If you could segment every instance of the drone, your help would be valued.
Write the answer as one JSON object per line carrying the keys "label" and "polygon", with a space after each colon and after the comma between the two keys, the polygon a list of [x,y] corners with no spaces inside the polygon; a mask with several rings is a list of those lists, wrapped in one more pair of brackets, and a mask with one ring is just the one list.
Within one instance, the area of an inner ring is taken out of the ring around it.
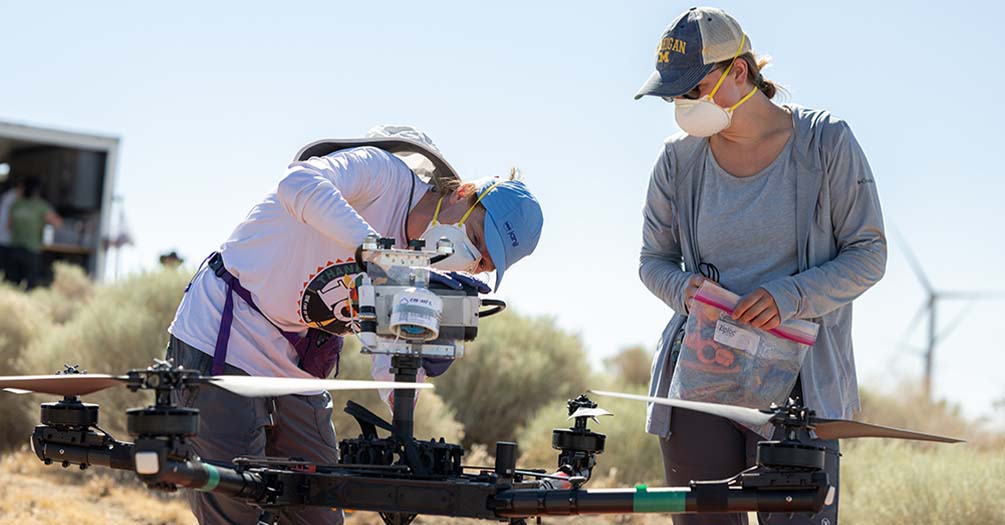
{"label": "drone", "polygon": [[[260,524],[275,524],[285,510],[306,505],[378,512],[387,525],[408,525],[419,515],[463,517],[525,525],[531,517],[590,514],[763,512],[814,513],[833,502],[834,491],[823,468],[826,449],[800,438],[809,429],[822,439],[876,437],[955,443],[958,439],[849,420],[818,417],[796,398],[762,409],[592,390],[566,402],[571,427],[552,430],[552,447],[559,452],[556,466],[549,468],[517,468],[517,443],[497,442],[494,466],[463,465],[464,448],[441,439],[419,440],[413,434],[415,392],[434,385],[416,382],[422,358],[459,359],[465,343],[477,337],[477,321],[505,309],[503,301],[478,298],[478,287],[440,284],[430,265],[452,252],[444,238],[431,251],[415,240],[408,249],[395,249],[393,239],[367,238],[360,255],[366,269],[357,281],[355,307],[362,353],[389,355],[395,381],[371,381],[202,375],[164,361],[120,375],[88,374],[73,366],[55,375],[0,377],[0,388],[15,393],[37,393],[64,396],[61,400],[41,404],[41,419],[30,437],[32,452],[45,464],[76,465],[82,470],[94,465],[133,472],[151,489],[169,491],[185,488],[238,497],[261,509]],[[785,430],[783,439],[758,442],[756,464],[726,480],[694,480],[682,487],[585,488],[606,445],[606,435],[589,429],[590,422],[611,414],[591,399],[590,395],[629,399],[707,413],[750,425],[770,424]],[[190,446],[198,432],[199,410],[177,406],[178,392],[219,387],[242,396],[276,396],[330,390],[394,389],[395,395],[390,423],[352,400],[343,409],[359,423],[359,437],[341,440],[338,464],[315,464],[299,458],[240,457],[224,462],[199,458]],[[154,391],[153,405],[126,410],[127,429],[134,442],[120,441],[98,427],[99,405],[81,401],[80,397],[121,385],[133,391]]]}

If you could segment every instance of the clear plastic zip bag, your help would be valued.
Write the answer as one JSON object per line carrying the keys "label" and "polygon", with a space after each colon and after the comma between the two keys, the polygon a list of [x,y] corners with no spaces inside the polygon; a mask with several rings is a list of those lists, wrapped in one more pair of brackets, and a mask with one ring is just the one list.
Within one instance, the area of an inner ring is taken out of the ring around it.
{"label": "clear plastic zip bag", "polygon": [[[765,331],[732,319],[731,315],[740,297],[709,280],[704,283],[695,296],[691,305],[683,339],[669,391],[669,398],[736,405],[752,408],[765,408],[774,403],[784,403],[794,386],[805,355],[815,342],[819,328],[818,324],[802,320],[788,320],[773,330]],[[762,427],[748,427],[757,434],[770,438],[773,426],[769,424]]]}

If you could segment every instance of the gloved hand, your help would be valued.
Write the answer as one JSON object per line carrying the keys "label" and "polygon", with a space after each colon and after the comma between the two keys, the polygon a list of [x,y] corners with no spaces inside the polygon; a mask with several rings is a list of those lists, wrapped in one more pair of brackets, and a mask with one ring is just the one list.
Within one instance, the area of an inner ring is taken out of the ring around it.
{"label": "gloved hand", "polygon": [[473,289],[479,293],[484,294],[491,292],[491,287],[486,283],[468,274],[454,271],[446,272],[430,268],[429,273],[429,279],[431,283],[441,284],[455,290],[461,290],[465,288]]}
{"label": "gloved hand", "polygon": [[[446,272],[430,268],[429,279],[431,283],[438,283],[455,290],[472,289],[479,293],[484,294],[491,292],[491,287],[486,283],[468,274],[454,271]],[[422,366],[426,373],[430,377],[435,377],[441,375],[451,366],[453,359],[445,358],[422,358]]]}
{"label": "gloved hand", "polygon": [[443,374],[451,365],[454,360],[449,358],[432,358],[424,357],[421,362],[422,368],[429,377],[436,377]]}
{"label": "gloved hand", "polygon": [[326,379],[335,369],[335,376],[338,376],[338,365],[343,344],[343,338],[311,327],[305,337],[294,347],[300,357],[299,367],[317,378]]}

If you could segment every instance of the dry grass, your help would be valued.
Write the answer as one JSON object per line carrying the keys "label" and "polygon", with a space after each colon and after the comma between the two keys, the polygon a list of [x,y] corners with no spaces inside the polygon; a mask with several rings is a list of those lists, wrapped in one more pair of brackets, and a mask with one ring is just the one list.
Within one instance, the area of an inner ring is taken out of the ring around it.
{"label": "dry grass", "polygon": [[1005,448],[983,451],[972,445],[922,445],[892,440],[858,440],[843,450],[841,513],[842,522],[858,525],[881,525],[897,523],[909,523],[917,525],[946,525],[1005,524],[1005,500],[1001,496],[1005,489]]}
{"label": "dry grass", "polygon": [[197,523],[185,503],[178,495],[159,495],[149,491],[136,481],[121,479],[106,470],[89,470],[81,473],[75,468],[65,470],[55,466],[45,466],[29,451],[24,450],[4,456],[0,461],[0,524],[42,524],[63,525],[70,522],[79,525],[129,524],[161,525]]}

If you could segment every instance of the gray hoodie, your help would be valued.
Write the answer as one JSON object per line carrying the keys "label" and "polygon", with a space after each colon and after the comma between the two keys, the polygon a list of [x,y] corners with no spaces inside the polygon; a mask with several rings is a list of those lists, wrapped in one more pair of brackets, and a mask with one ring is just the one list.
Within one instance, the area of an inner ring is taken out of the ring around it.
{"label": "gray hoodie", "polygon": [[[887,253],[886,241],[877,190],[867,159],[846,123],[821,110],[813,110],[791,105],[794,127],[790,151],[800,172],[796,178],[796,235],[799,272],[761,285],[776,301],[783,321],[794,318],[811,320],[822,325],[816,343],[806,357],[800,375],[806,404],[821,417],[847,418],[860,408],[851,336],[852,301],[877,282],[884,275]],[[697,207],[709,140],[680,133],[669,138],[653,170],[644,209],[643,242],[640,258],[640,278],[646,286],[676,312],[663,332],[652,366],[651,396],[666,397],[673,371],[667,369],[672,339],[685,322],[684,289],[699,265],[695,230]],[[646,431],[663,436],[670,436],[670,407],[649,405]]]}

